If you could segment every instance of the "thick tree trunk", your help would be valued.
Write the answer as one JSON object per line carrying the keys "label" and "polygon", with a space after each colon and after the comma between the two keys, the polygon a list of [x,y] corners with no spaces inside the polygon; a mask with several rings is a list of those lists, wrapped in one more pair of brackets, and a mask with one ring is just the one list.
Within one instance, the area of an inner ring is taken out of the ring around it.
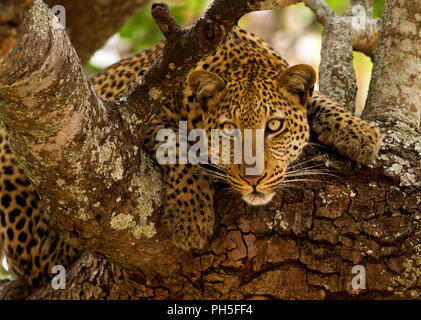
{"label": "thick tree trunk", "polygon": [[[327,155],[325,151],[310,146],[304,160],[316,159],[311,164],[325,163],[337,177],[322,178],[318,181],[301,184],[278,195],[269,206],[261,208],[247,207],[239,197],[226,196],[222,185],[216,195],[217,226],[214,237],[207,249],[182,255],[174,253],[155,259],[153,266],[125,271],[106,260],[86,255],[69,270],[66,290],[54,290],[51,286],[31,298],[56,299],[140,299],[233,299],[262,298],[297,299],[384,298],[421,298],[421,165],[421,150],[415,151],[421,144],[421,137],[414,132],[391,132],[384,137],[386,142],[379,161],[374,168],[355,168],[352,162],[346,161],[335,155]],[[366,290],[356,290],[352,289],[352,268],[356,265],[362,265],[366,271]],[[403,148],[398,141],[406,141],[407,148]]]}
{"label": "thick tree trunk", "polygon": [[[385,127],[384,142],[379,159],[373,168],[358,168],[351,162],[310,145],[302,161],[312,160],[304,165],[324,163],[335,176],[320,176],[318,181],[303,183],[282,192],[266,207],[248,207],[239,197],[226,195],[221,185],[215,196],[216,225],[213,238],[204,250],[185,252],[171,246],[159,224],[159,173],[137,147],[136,143],[161,99],[189,71],[189,65],[214,48],[221,41],[220,26],[227,32],[241,15],[251,10],[263,9],[265,4],[284,6],[288,1],[217,1],[201,20],[189,31],[184,30],[168,36],[168,45],[162,58],[123,101],[113,105],[98,98],[83,77],[80,66],[75,69],[72,51],[64,35],[56,36],[47,26],[30,26],[40,31],[11,41],[12,53],[0,58],[0,70],[7,75],[16,58],[32,66],[33,74],[40,78],[30,80],[48,86],[50,94],[42,95],[37,87],[25,85],[27,74],[14,74],[0,82],[0,115],[11,130],[18,155],[49,206],[49,212],[67,239],[77,247],[89,251],[67,271],[67,290],[54,290],[50,285],[29,298],[80,299],[172,298],[187,299],[216,299],[271,298],[296,299],[421,297],[421,135],[411,127]],[[50,49],[49,62],[39,69],[36,59],[25,58],[25,44]],[[361,265],[366,272],[366,290],[352,288],[352,267]],[[27,17],[46,14],[39,0],[34,0],[37,10],[26,12]],[[171,72],[170,61],[181,69],[169,81],[164,77]],[[68,49],[70,58],[66,62],[54,46]],[[65,88],[78,89],[73,96],[65,94]],[[50,66],[62,66],[63,72],[54,73]],[[51,175],[51,171],[61,173],[60,177]],[[177,49],[177,42],[185,46]],[[63,80],[57,75],[64,72]]]}
{"label": "thick tree trunk", "polygon": [[373,79],[370,84],[364,116],[368,119],[381,121],[390,124],[403,123],[419,130],[421,121],[421,41],[421,0],[407,1],[390,0],[385,3],[384,13],[378,46],[375,55],[375,63],[373,71]]}

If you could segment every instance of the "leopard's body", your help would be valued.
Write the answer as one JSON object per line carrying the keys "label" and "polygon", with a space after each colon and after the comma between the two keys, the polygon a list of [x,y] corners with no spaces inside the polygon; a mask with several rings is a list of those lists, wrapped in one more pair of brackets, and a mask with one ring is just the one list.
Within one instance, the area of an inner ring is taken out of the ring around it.
{"label": "leopard's body", "polygon": [[[310,136],[310,129],[314,132],[318,140],[357,162],[364,164],[372,163],[377,155],[380,144],[380,135],[377,127],[356,117],[333,101],[321,94],[313,91],[315,74],[310,66],[300,65],[291,68],[280,55],[255,36],[239,28],[235,27],[226,40],[214,53],[201,60],[190,73],[172,102],[165,104],[142,142],[154,158],[159,145],[155,138],[160,129],[169,128],[177,132],[180,120],[187,121],[188,129],[200,128],[206,130],[210,138],[211,129],[222,129],[226,134],[233,130],[264,129],[264,148],[260,150],[264,155],[264,167],[261,174],[249,176],[246,172],[247,164],[229,164],[219,165],[216,171],[211,172],[190,164],[168,164],[163,166],[166,197],[168,202],[162,218],[175,244],[185,249],[202,248],[212,233],[214,222],[212,177],[217,176],[223,179],[251,205],[261,205],[269,202],[282,183],[289,165],[300,155]],[[64,243],[49,224],[47,215],[42,211],[42,205],[33,187],[20,168],[7,140],[7,134],[2,127],[0,135],[2,159],[0,215],[1,239],[13,274],[34,281],[35,285],[47,275],[53,265],[70,263],[78,253]],[[105,98],[113,100],[123,96],[142,76],[162,51],[163,42],[153,47],[121,61],[105,69],[91,79],[96,90]],[[259,152],[259,147],[256,143],[252,149]]]}

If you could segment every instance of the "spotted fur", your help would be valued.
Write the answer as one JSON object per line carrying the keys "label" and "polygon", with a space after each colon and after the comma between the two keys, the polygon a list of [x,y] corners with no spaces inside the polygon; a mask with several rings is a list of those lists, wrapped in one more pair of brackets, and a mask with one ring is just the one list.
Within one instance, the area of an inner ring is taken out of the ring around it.
{"label": "spotted fur", "polygon": [[[375,160],[380,146],[379,128],[355,116],[327,97],[313,90],[315,74],[311,67],[304,65],[289,67],[286,61],[275,51],[255,36],[239,28],[234,28],[225,41],[215,52],[199,62],[183,83],[182,90],[174,93],[174,99],[163,106],[140,145],[145,145],[153,158],[159,145],[155,140],[157,132],[164,128],[173,128],[177,133],[179,120],[187,121],[188,129],[203,128],[209,133],[212,128],[261,129],[265,130],[264,147],[265,163],[263,173],[258,176],[247,176],[245,164],[229,164],[204,168],[188,164],[173,164],[163,166],[167,204],[162,219],[175,245],[184,249],[203,248],[212,232],[214,223],[212,178],[216,176],[223,179],[251,205],[262,205],[268,203],[284,180],[286,167],[300,155],[312,131],[320,141],[360,164],[370,164]],[[0,213],[1,238],[13,274],[38,282],[44,279],[53,264],[68,264],[77,256],[76,252],[62,241],[51,226],[34,189],[20,168],[11,150],[3,127],[0,132],[1,144],[1,190]],[[142,76],[162,51],[163,42],[153,47],[121,61],[105,69],[91,79],[96,90],[105,98],[114,100],[124,95]]]}
{"label": "spotted fur", "polygon": [[[377,155],[380,143],[379,128],[358,118],[330,99],[317,92],[312,93],[316,74],[311,67],[303,65],[289,67],[286,61],[274,50],[255,36],[239,28],[235,28],[224,43],[213,53],[198,63],[184,82],[182,91],[177,93],[176,103],[166,105],[148,133],[145,142],[153,157],[159,144],[155,140],[157,132],[163,128],[172,128],[177,131],[179,120],[188,121],[188,129],[201,128],[205,129],[210,137],[210,129],[221,129],[223,124],[228,121],[237,129],[266,129],[267,123],[272,119],[282,119],[283,130],[265,135],[264,153],[265,157],[265,168],[260,177],[249,177],[245,174],[246,164],[217,166],[217,173],[210,172],[210,176],[217,176],[228,182],[232,188],[240,193],[245,201],[253,205],[261,205],[269,202],[282,183],[287,166],[300,155],[310,136],[310,129],[322,143],[332,147],[340,153],[362,164],[372,163]],[[168,202],[163,218],[175,244],[186,249],[203,247],[207,237],[212,234],[214,219],[212,204],[213,189],[211,181],[195,166],[179,165],[165,165],[164,176]],[[93,79],[95,87],[103,95],[115,99],[121,96],[123,91],[116,90],[110,74],[122,73],[122,63],[117,63]],[[145,65],[144,60],[138,64],[144,67],[126,83],[126,89],[130,88],[140,77],[152,61]],[[123,65],[129,65],[139,60],[141,56],[136,56],[125,61]],[[162,49],[160,45],[151,49],[154,56]],[[258,185],[250,184],[257,179]],[[109,84],[106,88],[100,82]]]}

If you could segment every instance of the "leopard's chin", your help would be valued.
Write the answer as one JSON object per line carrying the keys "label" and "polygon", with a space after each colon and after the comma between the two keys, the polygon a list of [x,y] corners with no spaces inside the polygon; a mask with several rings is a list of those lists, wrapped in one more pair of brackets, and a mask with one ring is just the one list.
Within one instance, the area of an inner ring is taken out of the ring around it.
{"label": "leopard's chin", "polygon": [[263,194],[265,193],[257,192],[252,192],[247,195],[245,195],[242,197],[245,202],[251,205],[256,206],[260,206],[268,204],[272,199],[274,197],[275,193]]}

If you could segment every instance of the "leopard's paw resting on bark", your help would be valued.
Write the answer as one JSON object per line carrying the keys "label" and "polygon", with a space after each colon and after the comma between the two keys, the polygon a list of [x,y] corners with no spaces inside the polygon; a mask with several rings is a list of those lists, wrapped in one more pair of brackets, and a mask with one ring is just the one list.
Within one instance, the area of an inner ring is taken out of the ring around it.
{"label": "leopard's paw resting on bark", "polygon": [[377,157],[381,144],[381,136],[379,127],[361,119],[351,113],[334,101],[316,91],[307,104],[309,122],[312,130],[316,135],[318,140],[324,144],[333,148],[340,154],[350,158],[360,164],[370,165],[374,163]]}
{"label": "leopard's paw resting on bark", "polygon": [[198,172],[191,165],[172,165],[166,171],[166,187],[165,193],[167,197],[164,209],[163,220],[166,227],[169,232],[172,241],[176,246],[185,250],[194,249],[201,249],[206,245],[208,238],[212,235],[215,220],[213,206],[213,188],[212,183],[209,178]]}
{"label": "leopard's paw resting on bark", "polygon": [[346,156],[360,164],[368,165],[374,163],[377,157],[381,144],[380,128],[375,125],[367,122],[356,117],[353,118],[348,120],[348,125],[339,128],[334,134],[332,143],[334,148],[342,155]]}

